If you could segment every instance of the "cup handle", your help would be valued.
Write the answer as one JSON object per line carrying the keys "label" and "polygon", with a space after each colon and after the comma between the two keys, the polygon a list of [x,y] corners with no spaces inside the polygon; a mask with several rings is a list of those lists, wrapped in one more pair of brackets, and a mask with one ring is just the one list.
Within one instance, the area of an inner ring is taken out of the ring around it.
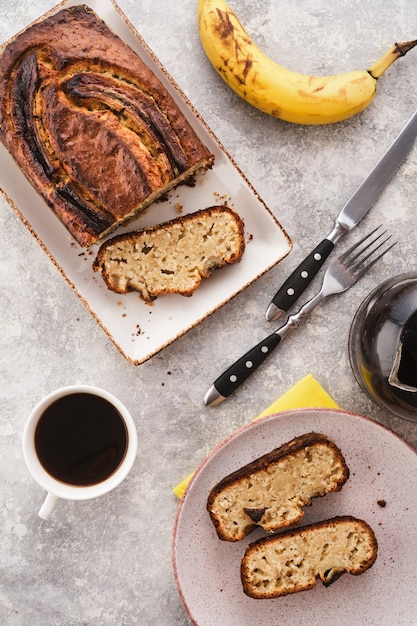
{"label": "cup handle", "polygon": [[43,520],[48,520],[54,510],[58,500],[58,496],[48,491],[48,493],[45,500],[38,514]]}

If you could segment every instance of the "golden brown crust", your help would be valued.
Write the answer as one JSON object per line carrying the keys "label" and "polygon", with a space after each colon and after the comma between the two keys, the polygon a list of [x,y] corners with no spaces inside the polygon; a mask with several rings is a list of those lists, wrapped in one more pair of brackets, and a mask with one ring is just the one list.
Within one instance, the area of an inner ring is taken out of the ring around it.
{"label": "golden brown crust", "polygon": [[114,292],[123,294],[132,291],[137,291],[145,301],[150,302],[161,295],[172,294],[191,296],[204,278],[208,278],[214,269],[239,262],[245,250],[244,229],[243,222],[237,213],[225,205],[219,205],[197,211],[148,228],[113,237],[102,244],[93,263],[93,271],[100,271],[108,288]]}
{"label": "golden brown crust", "polygon": [[89,245],[137,213],[178,183],[213,165],[213,157],[201,142],[168,92],[146,64],[86,6],[77,6],[61,11],[27,29],[6,47],[0,61],[0,138],[30,181],[81,245]]}
{"label": "golden brown crust", "polygon": [[212,488],[207,501],[207,509],[220,539],[228,541],[237,541],[243,539],[259,525],[268,531],[274,531],[299,522],[305,514],[300,507],[311,505],[312,498],[324,495],[329,492],[340,491],[349,477],[349,470],[342,453],[335,443],[322,434],[312,432],[299,436],[233,472],[224,478]]}
{"label": "golden brown crust", "polygon": [[377,540],[371,527],[365,521],[349,516],[338,516],[331,519],[312,524],[259,539],[247,547],[241,562],[241,579],[244,592],[249,596],[256,599],[266,599],[278,597],[314,588],[319,578],[327,588],[344,573],[360,575],[372,566],[377,558],[378,548]]}

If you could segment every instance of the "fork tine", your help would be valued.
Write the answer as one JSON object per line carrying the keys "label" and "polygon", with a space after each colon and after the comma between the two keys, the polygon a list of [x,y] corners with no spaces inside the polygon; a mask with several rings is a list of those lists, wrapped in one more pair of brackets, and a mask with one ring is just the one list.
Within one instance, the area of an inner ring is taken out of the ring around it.
{"label": "fork tine", "polygon": [[[358,272],[356,274],[357,280],[361,277],[378,261],[389,251],[395,246],[397,242],[393,242],[389,247],[384,250],[376,257],[366,265]],[[381,244],[366,257],[366,259],[373,254],[377,249],[382,246],[384,242]],[[357,263],[355,267],[359,266],[363,263],[363,259],[361,262]],[[388,241],[389,237],[384,241]]]}
{"label": "fork tine", "polygon": [[[388,231],[384,231],[376,236],[373,240],[369,242],[364,246],[361,245],[375,234],[381,227],[380,225],[355,244],[339,257],[339,261],[350,273],[354,274],[357,281],[360,278],[378,261],[390,250],[396,245],[396,241],[392,244],[366,265],[366,261],[375,255],[375,253],[391,239],[391,235],[384,238],[378,245],[374,246]],[[356,250],[356,254],[349,256]],[[366,251],[368,253],[363,256]]]}
{"label": "fork tine", "polygon": [[[353,245],[341,255],[340,255],[339,260],[342,264],[344,262],[349,255],[357,249],[377,231],[383,226],[379,225],[373,230]],[[379,239],[380,236],[384,235],[386,231],[379,236],[375,239]],[[358,251],[358,255],[355,256],[354,259],[361,253],[359,252]],[[368,245],[372,245],[372,242],[369,244]]]}
{"label": "fork tine", "polygon": [[[379,249],[387,242],[391,239],[391,235],[388,236],[381,242],[375,247],[371,248],[378,240],[386,234],[386,231],[385,231],[379,235],[372,241],[368,244],[361,250],[349,260],[349,264],[352,268],[363,263],[375,253]],[[364,254],[367,250],[371,250],[368,254],[360,259],[355,266],[355,261]]]}

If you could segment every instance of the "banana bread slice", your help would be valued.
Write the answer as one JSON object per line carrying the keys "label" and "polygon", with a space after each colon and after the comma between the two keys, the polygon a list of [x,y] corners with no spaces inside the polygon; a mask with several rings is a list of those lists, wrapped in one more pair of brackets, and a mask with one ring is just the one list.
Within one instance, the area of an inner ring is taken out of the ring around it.
{"label": "banana bread slice", "polygon": [[207,508],[220,539],[228,541],[241,540],[259,525],[267,531],[275,531],[299,522],[305,514],[301,507],[310,505],[313,497],[322,496],[333,491],[340,491],[349,476],[349,470],[341,451],[328,437],[317,433],[309,433],[294,439],[223,478],[210,492],[207,503]]}
{"label": "banana bread slice", "polygon": [[237,213],[225,205],[220,205],[204,209],[149,228],[113,237],[101,245],[93,265],[93,270],[102,272],[103,279],[110,290],[121,294],[136,290],[146,302],[151,302],[158,296],[177,293],[186,296],[191,296],[204,278],[208,278],[213,269],[238,262],[242,257],[245,247],[243,222]]}
{"label": "banana bread slice", "polygon": [[241,579],[245,594],[256,599],[272,598],[314,588],[318,577],[327,587],[345,572],[355,575],[360,575],[372,566],[376,559],[378,547],[374,532],[366,522],[350,516],[343,516],[260,539],[247,547],[241,563]]}

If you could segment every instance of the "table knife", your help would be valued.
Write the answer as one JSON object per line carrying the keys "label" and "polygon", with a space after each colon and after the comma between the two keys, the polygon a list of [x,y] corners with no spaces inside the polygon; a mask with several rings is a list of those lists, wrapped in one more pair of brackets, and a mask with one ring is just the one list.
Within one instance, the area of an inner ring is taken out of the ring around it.
{"label": "table knife", "polygon": [[266,319],[270,321],[278,319],[282,314],[288,311],[310,284],[341,237],[354,228],[366,214],[376,201],[407,155],[412,149],[417,133],[417,110],[404,127],[388,149],[343,208],[334,223],[334,227],[327,237],[306,257],[283,284],[273,298],[266,312]]}

